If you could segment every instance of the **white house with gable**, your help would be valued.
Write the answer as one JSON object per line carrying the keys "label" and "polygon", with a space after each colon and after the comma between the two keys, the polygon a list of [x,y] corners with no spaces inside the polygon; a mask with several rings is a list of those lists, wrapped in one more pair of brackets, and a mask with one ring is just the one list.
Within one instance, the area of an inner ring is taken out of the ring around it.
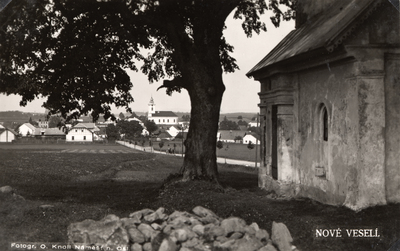
{"label": "white house with gable", "polygon": [[249,144],[251,142],[253,144],[261,145],[260,144],[260,140],[258,135],[254,133],[246,133],[244,137],[243,138],[243,144]]}
{"label": "white house with gable", "polygon": [[94,142],[92,141],[100,140],[100,138],[96,133],[100,131],[100,129],[93,123],[78,123],[78,124],[74,126],[69,130],[67,135],[66,136],[66,141],[69,142]]}
{"label": "white house with gable", "polygon": [[23,124],[18,128],[18,132],[23,136],[28,136],[32,135],[31,136],[35,134],[36,128],[36,127],[29,123],[25,123]]}

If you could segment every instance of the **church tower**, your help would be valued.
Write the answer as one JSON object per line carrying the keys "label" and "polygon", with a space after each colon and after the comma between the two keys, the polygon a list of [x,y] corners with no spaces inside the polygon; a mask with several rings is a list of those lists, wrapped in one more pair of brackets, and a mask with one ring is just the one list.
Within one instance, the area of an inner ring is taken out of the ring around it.
{"label": "church tower", "polygon": [[148,118],[151,118],[152,116],[153,113],[154,115],[155,111],[155,104],[153,99],[152,96],[148,105]]}

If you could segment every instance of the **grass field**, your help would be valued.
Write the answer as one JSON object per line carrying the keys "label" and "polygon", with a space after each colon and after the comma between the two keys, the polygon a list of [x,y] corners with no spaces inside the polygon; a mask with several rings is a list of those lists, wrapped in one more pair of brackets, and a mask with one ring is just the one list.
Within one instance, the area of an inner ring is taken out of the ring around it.
{"label": "grass field", "polygon": [[[156,209],[162,205],[169,214],[176,210],[189,211],[198,205],[211,209],[221,217],[237,216],[243,218],[248,223],[257,222],[261,228],[270,230],[272,221],[282,222],[287,225],[299,250],[388,250],[391,244],[400,238],[399,205],[391,205],[372,208],[356,213],[345,208],[323,205],[306,199],[294,200],[279,198],[274,199],[274,195],[258,189],[257,184],[258,180],[257,173],[244,167],[224,165],[219,166],[221,189],[207,182],[195,181],[174,184],[167,189],[162,186],[165,179],[171,173],[177,173],[182,163],[182,158],[169,155],[162,155],[135,151],[121,146],[111,145],[0,145],[0,186],[9,185],[15,189],[16,196],[0,193],[0,250],[6,250],[10,242],[67,242],[66,229],[70,223],[91,219],[98,220],[109,214],[114,214],[120,217],[126,217],[134,211],[145,208]],[[313,230],[317,226],[346,227],[381,227],[384,238],[378,239],[331,239],[317,240],[313,238]],[[79,153],[67,152],[74,147],[79,148]],[[40,205],[52,205],[41,209]]]}
{"label": "grass field", "polygon": [[[221,157],[225,158],[238,160],[249,161],[254,162],[256,157],[256,148],[248,149],[246,144],[234,143],[223,143],[223,148],[217,150],[217,157]],[[160,142],[154,141],[152,145],[155,151],[167,151],[168,148],[174,148],[175,143],[175,154],[181,154],[182,152],[182,141],[178,140],[176,141],[163,141],[163,146],[161,149],[159,145]],[[149,142],[145,142],[144,146],[149,146]],[[260,161],[259,152],[256,160]]]}

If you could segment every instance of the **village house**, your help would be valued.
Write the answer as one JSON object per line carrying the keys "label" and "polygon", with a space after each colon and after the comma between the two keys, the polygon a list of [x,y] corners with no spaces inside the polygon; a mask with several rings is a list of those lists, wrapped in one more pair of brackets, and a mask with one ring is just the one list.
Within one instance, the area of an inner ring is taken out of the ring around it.
{"label": "village house", "polygon": [[327,0],[323,1],[307,0],[299,0],[296,16],[296,29],[289,33],[270,53],[248,72],[247,76],[252,77],[261,83],[260,99],[261,129],[261,153],[262,161],[259,173],[259,186],[268,189],[274,189],[287,194],[305,196],[327,204],[344,205],[354,210],[359,210],[371,206],[400,202],[400,64],[399,11],[387,0]]}
{"label": "village house", "polygon": [[41,128],[49,128],[49,122],[46,120],[41,120],[41,118],[38,122],[38,127]]}
{"label": "village house", "polygon": [[29,123],[25,123],[21,125],[18,129],[19,134],[22,136],[32,136],[34,135],[37,128],[31,124]]}
{"label": "village house", "polygon": [[176,137],[181,130],[176,126],[170,126],[167,130],[167,131],[172,137]]}
{"label": "village house", "polygon": [[255,144],[260,145],[260,141],[259,136],[255,133],[247,132],[249,133],[245,133],[245,134],[242,141],[243,141],[243,144],[249,144],[251,142],[253,144]]}
{"label": "village house", "polygon": [[44,138],[61,139],[66,139],[66,133],[61,129],[57,127],[55,128],[37,128],[37,129],[34,136],[37,138]]}
{"label": "village house", "polygon": [[152,96],[148,105],[148,120],[153,121],[155,124],[160,125],[178,125],[178,117],[174,112],[170,111],[156,111],[155,104],[153,99]]}
{"label": "village house", "polygon": [[13,129],[6,128],[0,125],[0,143],[3,142],[9,143],[16,139],[18,135],[15,131],[11,130]]}
{"label": "village house", "polygon": [[157,141],[168,140],[172,140],[173,138],[173,137],[167,130],[163,129],[161,129],[161,131],[160,129],[156,135],[155,134],[156,140]]}
{"label": "village house", "polygon": [[259,123],[257,122],[249,122],[247,126],[248,127],[258,127],[259,125]]}
{"label": "village house", "polygon": [[93,123],[79,123],[77,124],[71,128],[69,130],[66,136],[66,141],[69,142],[91,142],[96,141],[101,139],[96,133],[100,132],[100,129]]}

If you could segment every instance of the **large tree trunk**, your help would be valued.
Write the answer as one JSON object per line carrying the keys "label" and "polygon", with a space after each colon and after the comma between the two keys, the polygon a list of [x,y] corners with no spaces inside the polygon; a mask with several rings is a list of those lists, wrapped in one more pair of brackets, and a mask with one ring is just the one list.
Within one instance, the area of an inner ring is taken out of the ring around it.
{"label": "large tree trunk", "polygon": [[193,60],[189,68],[191,83],[189,88],[187,88],[191,102],[191,115],[189,131],[185,141],[186,151],[183,166],[183,180],[187,180],[200,178],[218,181],[218,171],[216,159],[216,146],[220,109],[222,98],[225,88],[222,78],[222,70],[218,60],[202,57],[202,60]]}

